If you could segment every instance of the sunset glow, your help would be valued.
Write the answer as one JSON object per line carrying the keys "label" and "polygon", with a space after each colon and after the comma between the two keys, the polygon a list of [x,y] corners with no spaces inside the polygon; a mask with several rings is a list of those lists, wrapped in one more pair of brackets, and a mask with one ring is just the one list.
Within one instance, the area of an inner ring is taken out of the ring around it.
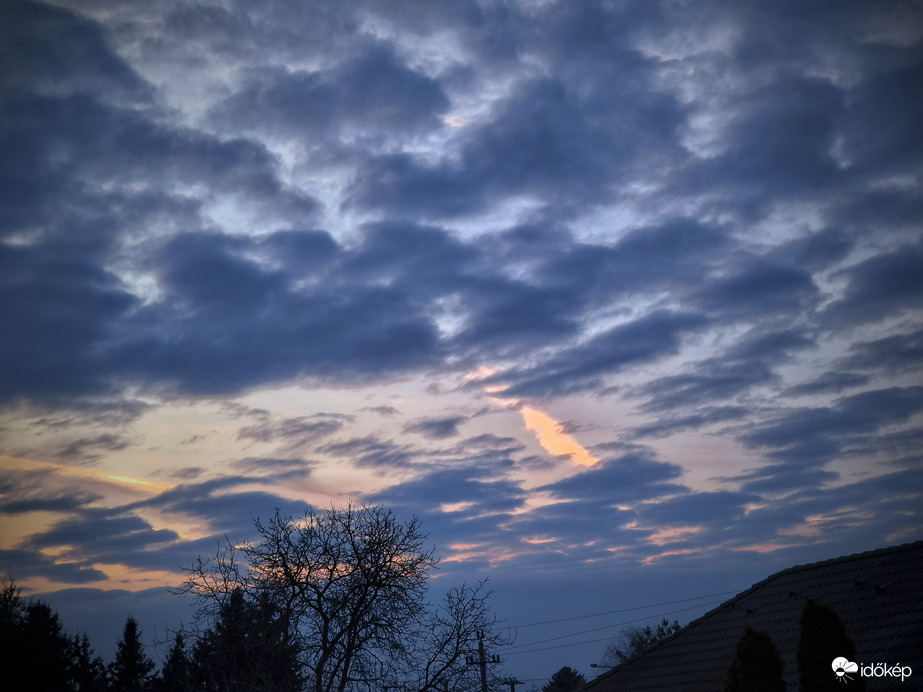
{"label": "sunset glow", "polygon": [[0,572],[61,611],[68,632],[86,627],[108,662],[126,612],[144,613],[150,639],[191,620],[194,605],[169,593],[184,565],[259,537],[258,522],[353,504],[382,506],[402,522],[418,521],[438,566],[432,601],[454,585],[488,582],[498,618],[547,643],[504,656],[504,675],[537,690],[564,664],[587,672],[621,628],[619,610],[717,591],[737,592],[784,568],[923,538],[923,148],[920,144],[923,8],[919,2],[593,2],[514,0],[362,2],[143,1],[5,2],[0,23],[0,180]]}

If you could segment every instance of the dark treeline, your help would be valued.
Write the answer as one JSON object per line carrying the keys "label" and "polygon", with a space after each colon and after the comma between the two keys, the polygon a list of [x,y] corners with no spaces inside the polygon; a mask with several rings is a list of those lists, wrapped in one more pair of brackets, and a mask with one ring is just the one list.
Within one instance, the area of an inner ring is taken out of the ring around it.
{"label": "dark treeline", "polygon": [[4,579],[0,591],[0,668],[3,672],[4,689],[10,692],[111,692],[161,689],[152,686],[156,678],[152,674],[154,663],[144,652],[137,623],[130,615],[118,644],[115,659],[107,665],[94,651],[86,633],[69,635],[65,631],[59,616],[49,605],[39,600],[26,601],[21,594],[21,590],[12,579]]}
{"label": "dark treeline", "polygon": [[142,642],[140,624],[128,615],[113,661],[107,663],[95,653],[86,634],[67,634],[58,614],[44,601],[23,599],[19,586],[11,579],[3,581],[0,593],[0,668],[3,672],[3,689],[10,692],[186,692],[193,690],[276,690],[286,692],[301,689],[297,651],[283,645],[278,621],[268,604],[262,609],[253,607],[245,601],[242,590],[236,589],[221,611],[214,625],[195,635],[178,630],[170,643],[163,666],[157,671]]}
{"label": "dark treeline", "polygon": [[6,692],[266,692],[351,692],[384,689],[409,689],[425,692],[470,692],[479,688],[479,673],[497,681],[497,659],[478,670],[470,663],[481,649],[506,643],[494,630],[497,623],[487,606],[489,594],[482,583],[451,588],[439,604],[428,601],[427,580],[436,561],[416,518],[404,524],[382,506],[349,507],[316,513],[310,509],[299,519],[277,513],[267,522],[255,522],[260,541],[227,546],[209,559],[198,558],[188,570],[188,579],[180,591],[195,598],[200,608],[192,628],[173,632],[172,640],[163,643],[163,663],[158,670],[142,644],[140,624],[128,616],[113,660],[107,663],[95,654],[86,634],[67,634],[57,613],[41,600],[26,601],[12,578],[0,583],[0,663]]}

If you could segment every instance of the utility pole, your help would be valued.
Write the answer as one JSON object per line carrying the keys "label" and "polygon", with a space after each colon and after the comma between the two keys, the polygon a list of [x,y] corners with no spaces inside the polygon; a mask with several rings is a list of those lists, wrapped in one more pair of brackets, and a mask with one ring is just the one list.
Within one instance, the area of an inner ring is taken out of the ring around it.
{"label": "utility pole", "polygon": [[[488,692],[487,677],[487,666],[488,660],[484,646],[484,631],[477,631],[478,647],[478,655],[477,660],[470,656],[466,658],[466,662],[470,665],[478,665],[480,670],[481,692]],[[489,663],[500,664],[500,655],[492,655],[489,660]]]}

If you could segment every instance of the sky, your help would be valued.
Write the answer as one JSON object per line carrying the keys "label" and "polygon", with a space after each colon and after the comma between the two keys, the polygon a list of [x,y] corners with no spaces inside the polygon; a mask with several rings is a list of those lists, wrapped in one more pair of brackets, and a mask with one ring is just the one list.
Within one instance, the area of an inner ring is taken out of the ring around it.
{"label": "sky", "polygon": [[129,611],[152,639],[189,618],[188,604],[169,592],[197,556],[213,554],[219,541],[252,538],[254,517],[355,502],[388,505],[400,518],[420,517],[442,561],[433,588],[490,577],[494,610],[517,640],[501,653],[510,674],[538,684],[566,664],[586,674],[622,622],[690,619],[779,569],[923,538],[923,233],[923,3],[908,0],[577,2],[558,0],[273,0],[75,1],[57,3],[3,2],[0,15],[0,567],[108,654]]}

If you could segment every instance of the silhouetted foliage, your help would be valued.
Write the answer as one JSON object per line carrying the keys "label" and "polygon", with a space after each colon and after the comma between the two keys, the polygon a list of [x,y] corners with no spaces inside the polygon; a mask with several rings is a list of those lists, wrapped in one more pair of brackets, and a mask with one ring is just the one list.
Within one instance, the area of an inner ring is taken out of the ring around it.
{"label": "silhouetted foliage", "polygon": [[186,692],[194,687],[192,667],[186,645],[186,635],[181,631],[176,632],[165,661],[159,675],[154,682],[153,687],[156,692]]}
{"label": "silhouetted foliage", "polygon": [[783,678],[783,665],[777,649],[769,634],[755,630],[746,624],[744,630],[736,645],[733,659],[724,684],[724,692],[785,692],[787,686]]}
{"label": "silhouetted foliage", "polygon": [[19,642],[23,650],[16,666],[27,672],[29,679],[28,690],[60,690],[68,688],[69,650],[69,641],[63,629],[58,615],[45,602],[30,602],[26,607],[26,618]]}
{"label": "silhouetted foliage", "polygon": [[25,602],[21,596],[21,590],[12,579],[3,579],[0,585],[0,664],[3,689],[7,692],[100,692],[105,689],[105,671],[101,659],[94,657],[87,636],[69,638],[64,631],[59,616],[46,603],[39,601]]}
{"label": "silhouetted foliage", "polygon": [[194,647],[193,664],[195,681],[207,689],[219,692],[234,692],[241,690],[256,692],[295,692],[300,689],[297,652],[286,631],[286,623],[265,593],[260,595],[256,604],[246,602],[242,588],[235,588],[222,606],[215,625],[201,636]]}
{"label": "silhouetted foliage", "polygon": [[653,644],[669,637],[682,628],[677,621],[671,623],[665,617],[653,631],[649,625],[642,627],[634,625],[623,628],[620,632],[607,646],[600,660],[601,664],[605,666],[613,666],[626,662],[640,653]]}
{"label": "silhouetted foliage", "polygon": [[[856,661],[857,650],[849,637],[841,620],[834,610],[828,606],[815,603],[809,600],[804,607],[800,620],[800,636],[797,651],[797,661],[800,687],[802,691],[807,692],[843,689],[838,683],[843,681],[833,672],[832,663],[836,657],[844,657],[852,662]],[[865,682],[858,674],[854,674],[849,682],[849,692],[865,691]]]}
{"label": "silhouetted foliage", "polygon": [[550,680],[542,687],[542,692],[572,692],[585,684],[586,681],[584,676],[575,670],[565,666],[551,676]]}
{"label": "silhouetted foliage", "polygon": [[[452,589],[439,607],[433,608],[426,599],[429,573],[437,562],[416,517],[404,524],[382,506],[349,506],[317,513],[310,509],[298,520],[277,511],[268,523],[255,522],[260,542],[229,545],[211,560],[199,559],[190,569],[185,591],[199,597],[199,618],[215,624],[195,645],[194,666],[210,684],[224,684],[217,676],[242,675],[251,680],[274,680],[280,685],[294,684],[300,678],[302,688],[316,692],[340,692],[357,687],[405,687],[423,692],[451,687],[460,691],[477,685],[477,677],[465,663],[477,631],[486,633],[486,645],[507,643],[492,631],[496,622],[487,608],[488,593],[482,584]],[[240,662],[244,658],[234,647],[259,645],[260,637],[272,643],[280,658],[267,660],[268,670],[240,671],[228,657]],[[261,633],[255,643],[232,634],[256,627]],[[291,676],[290,661],[298,659],[297,675]],[[209,667],[212,660],[229,662]]]}
{"label": "silhouetted foliage", "polygon": [[141,633],[137,621],[129,614],[124,625],[123,636],[117,642],[117,649],[115,658],[110,667],[111,689],[115,692],[148,692],[151,688],[151,673],[154,668],[154,663],[144,652],[144,648],[140,638]]}
{"label": "silhouetted foliage", "polygon": [[70,688],[79,692],[105,692],[108,688],[106,667],[101,657],[94,654],[88,636],[85,632],[82,636],[74,635],[70,642],[70,661],[69,672]]}

